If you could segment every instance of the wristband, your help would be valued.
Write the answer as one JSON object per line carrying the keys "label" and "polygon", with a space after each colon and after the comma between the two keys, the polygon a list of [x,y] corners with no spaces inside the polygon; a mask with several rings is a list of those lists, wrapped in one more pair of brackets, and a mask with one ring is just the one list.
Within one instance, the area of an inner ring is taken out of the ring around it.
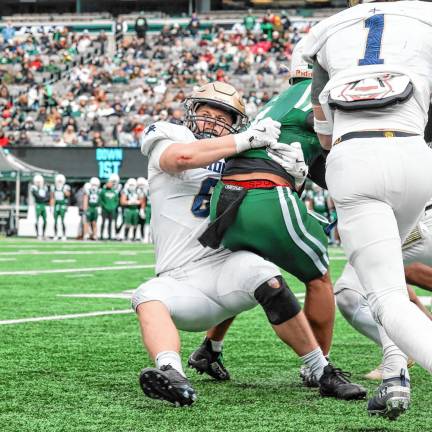
{"label": "wristband", "polygon": [[329,135],[331,136],[333,132],[333,128],[327,120],[318,120],[314,117],[314,128],[315,132],[324,135]]}

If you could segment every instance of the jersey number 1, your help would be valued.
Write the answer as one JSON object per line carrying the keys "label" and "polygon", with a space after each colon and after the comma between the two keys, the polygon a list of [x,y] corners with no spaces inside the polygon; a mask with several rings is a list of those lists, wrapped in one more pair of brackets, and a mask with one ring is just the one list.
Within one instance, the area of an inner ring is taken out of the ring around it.
{"label": "jersey number 1", "polygon": [[384,63],[384,60],[379,58],[381,49],[382,36],[384,28],[384,14],[376,14],[365,20],[365,27],[369,29],[364,57],[358,61],[358,65],[363,66],[363,65],[382,64]]}

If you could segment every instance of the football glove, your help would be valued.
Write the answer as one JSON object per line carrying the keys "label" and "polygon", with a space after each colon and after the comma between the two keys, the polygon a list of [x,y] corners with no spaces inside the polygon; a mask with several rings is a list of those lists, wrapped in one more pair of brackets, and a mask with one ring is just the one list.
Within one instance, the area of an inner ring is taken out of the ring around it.
{"label": "football glove", "polygon": [[139,213],[140,218],[142,219],[146,219],[145,213],[145,209],[144,208],[140,208]]}
{"label": "football glove", "polygon": [[274,161],[283,167],[285,171],[295,179],[295,186],[296,190],[299,190],[305,181],[308,173],[308,167],[304,160],[304,156],[300,142],[294,142],[289,145],[280,143],[272,144],[267,150],[268,156]]}
{"label": "football glove", "polygon": [[279,137],[281,124],[280,123],[269,118],[261,119],[243,132],[234,135],[234,139],[237,153],[241,153],[250,149],[271,146],[272,144],[276,144]]}

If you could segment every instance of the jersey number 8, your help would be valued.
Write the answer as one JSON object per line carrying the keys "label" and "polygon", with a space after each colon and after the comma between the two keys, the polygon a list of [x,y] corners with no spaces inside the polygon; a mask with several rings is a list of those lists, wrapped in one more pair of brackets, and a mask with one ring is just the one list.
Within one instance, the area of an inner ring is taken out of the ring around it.
{"label": "jersey number 8", "polygon": [[214,178],[206,178],[202,183],[200,189],[198,193],[195,197],[192,206],[192,213],[197,217],[204,218],[209,216],[210,210],[210,201],[214,186],[215,186],[218,180]]}

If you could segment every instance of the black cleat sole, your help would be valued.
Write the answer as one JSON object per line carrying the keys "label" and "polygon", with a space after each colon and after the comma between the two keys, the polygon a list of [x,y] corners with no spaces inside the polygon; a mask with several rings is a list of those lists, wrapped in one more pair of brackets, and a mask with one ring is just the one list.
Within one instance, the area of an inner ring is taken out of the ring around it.
{"label": "black cleat sole", "polygon": [[177,407],[182,406],[190,406],[196,399],[196,394],[191,395],[185,390],[183,391],[175,387],[171,384],[169,379],[164,372],[156,368],[146,368],[141,371],[139,379],[140,385],[145,395],[153,399],[165,400],[173,404]]}
{"label": "black cleat sole", "polygon": [[403,414],[408,410],[410,403],[406,398],[391,398],[386,401],[386,408],[382,410],[368,410],[369,416],[380,416],[386,418],[390,420],[396,420],[399,416]]}

